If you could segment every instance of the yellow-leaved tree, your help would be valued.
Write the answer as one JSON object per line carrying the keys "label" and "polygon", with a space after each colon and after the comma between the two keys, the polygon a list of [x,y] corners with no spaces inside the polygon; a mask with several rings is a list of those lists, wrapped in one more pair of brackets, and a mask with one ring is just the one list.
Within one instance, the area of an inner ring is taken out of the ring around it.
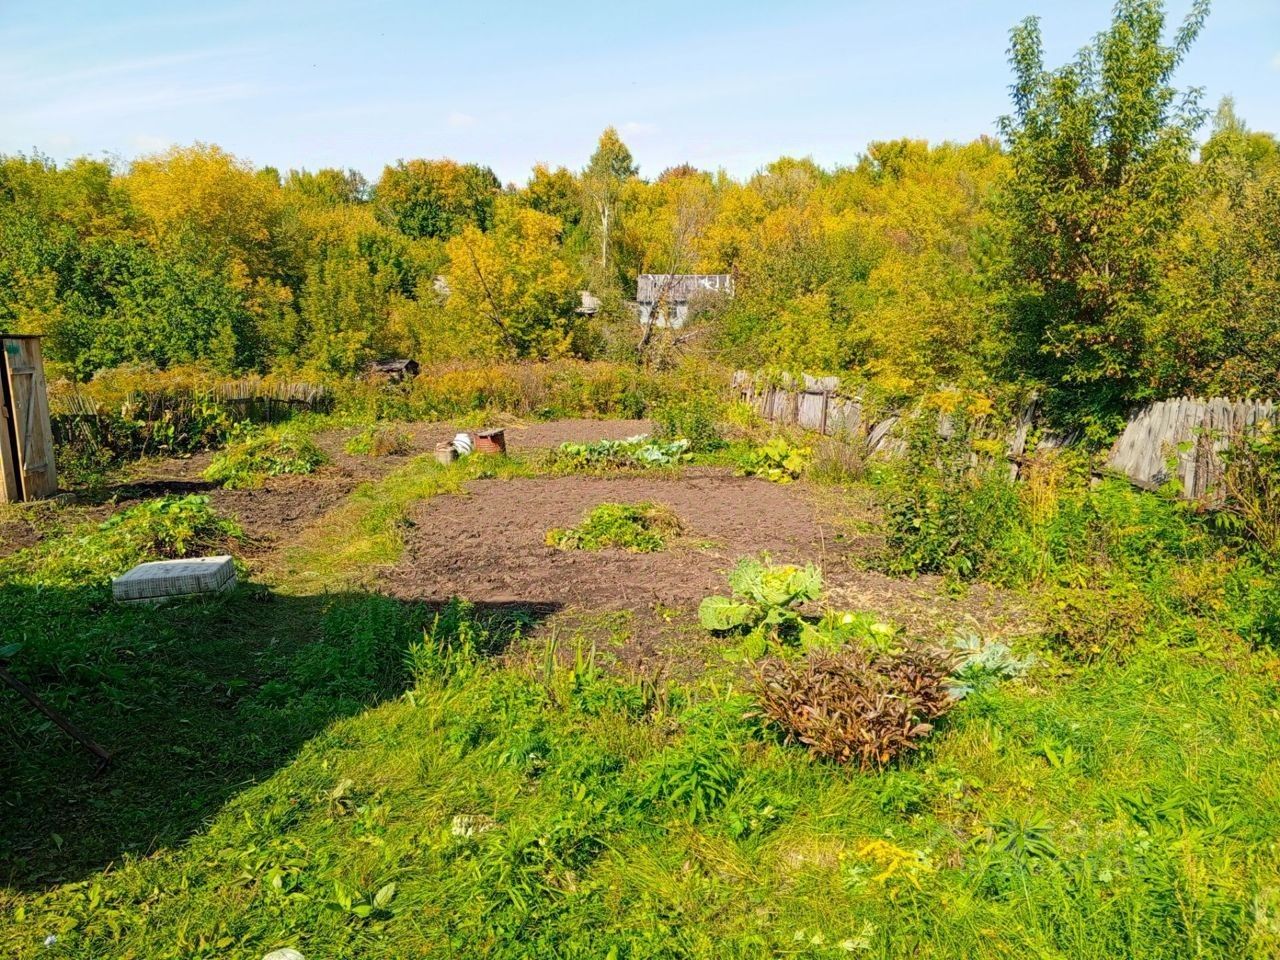
{"label": "yellow-leaved tree", "polygon": [[284,196],[274,170],[259,170],[214,145],[197,143],[136,160],[122,180],[140,216],[139,233],[152,253],[151,262],[136,269],[128,288],[118,295],[124,304],[116,338],[130,355],[148,356],[161,363],[209,360],[226,371],[262,362],[266,342],[291,324],[295,309],[291,278],[299,273],[300,240],[286,225]]}
{"label": "yellow-leaved tree", "polygon": [[581,325],[577,316],[579,276],[564,258],[560,243],[563,223],[557,218],[513,203],[500,203],[493,229],[484,233],[470,225],[448,241],[447,292],[439,338],[426,334],[422,340],[436,357],[549,358],[572,354]]}
{"label": "yellow-leaved tree", "polygon": [[229,245],[252,276],[271,274],[278,251],[272,249],[271,240],[279,225],[283,199],[278,180],[267,171],[256,171],[251,163],[239,159],[215,145],[197,143],[188,147],[174,146],[165,152],[134,160],[124,180],[132,200],[147,222],[151,240],[159,241],[180,229],[191,228]]}

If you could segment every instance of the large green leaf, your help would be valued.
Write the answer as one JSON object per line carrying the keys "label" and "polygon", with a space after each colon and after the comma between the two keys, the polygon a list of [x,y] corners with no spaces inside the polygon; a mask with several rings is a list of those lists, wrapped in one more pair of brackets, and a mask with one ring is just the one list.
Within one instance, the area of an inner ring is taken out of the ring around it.
{"label": "large green leaf", "polygon": [[712,631],[727,631],[754,624],[759,618],[760,612],[755,605],[722,596],[712,596],[704,599],[699,608],[699,621],[703,628]]}
{"label": "large green leaf", "polygon": [[799,602],[816,599],[821,594],[822,586],[821,575],[814,566],[810,565],[805,567],[786,566],[772,567],[763,571],[752,599],[770,606],[786,606]]}
{"label": "large green leaf", "polygon": [[734,595],[738,597],[749,597],[758,599],[761,588],[761,580],[765,569],[763,565],[758,559],[748,557],[741,559],[728,576],[728,581]]}

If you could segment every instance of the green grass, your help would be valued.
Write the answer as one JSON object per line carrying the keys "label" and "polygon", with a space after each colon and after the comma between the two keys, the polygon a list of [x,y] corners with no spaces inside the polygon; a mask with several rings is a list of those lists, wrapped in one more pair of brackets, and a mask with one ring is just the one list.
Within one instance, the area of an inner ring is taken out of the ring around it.
{"label": "green grass", "polygon": [[570,528],[557,528],[547,531],[546,540],[548,545],[567,550],[582,550],[621,549],[633,552],[655,552],[665,548],[669,539],[679,534],[681,527],[678,517],[667,507],[646,501],[638,504],[605,503],[588,510],[578,526]]}
{"label": "green grass", "polygon": [[350,455],[357,456],[378,457],[392,455],[404,455],[411,451],[412,435],[389,424],[367,426],[346,441],[343,449]]}
{"label": "green grass", "polygon": [[33,588],[66,587],[101,587],[115,575],[144,560],[181,556],[220,546],[241,535],[237,525],[218,516],[210,506],[209,498],[199,494],[148,501],[124,509],[102,522],[81,522],[61,535],[49,537],[0,561],[0,582]]}
{"label": "green grass", "polygon": [[360,591],[361,564],[398,555],[404,510],[418,498],[459,490],[465,478],[520,469],[516,463],[476,457],[448,469],[422,457],[381,481],[364,487],[297,549],[300,560],[312,560],[311,576],[290,577],[287,570],[269,570],[277,582],[271,593],[250,584],[227,595],[155,608],[112,604],[107,580],[141,560],[235,548],[235,527],[217,517],[201,495],[148,501],[120,512],[104,523],[80,522],[0,561],[0,649],[20,644],[10,668],[116,754],[108,777],[86,782],[84,756],[57,730],[17,701],[6,701],[0,732],[6,745],[4,803],[0,805],[0,862],[17,888],[96,868],[123,854],[141,854],[184,838],[241,786],[269,774],[336,717],[349,715],[405,688],[405,653],[434,614],[431,609]]}
{"label": "green grass", "polygon": [[422,457],[357,492],[268,568],[276,590],[247,586],[230,595],[158,609],[110,606],[103,585],[107,569],[163,542],[168,525],[145,520],[145,536],[83,571],[70,565],[85,537],[108,553],[93,529],[76,529],[0,566],[0,630],[26,643],[13,667],[119,754],[112,771],[94,780],[76,747],[14,701],[0,717],[4,794],[0,809],[0,956],[252,959],[289,945],[311,958],[432,956],[632,958],[704,957],[1265,958],[1280,953],[1280,660],[1240,638],[1266,577],[1155,504],[1106,491],[1088,526],[1091,558],[1139,588],[1155,614],[1123,647],[1091,659],[1050,639],[1029,643],[1039,660],[1025,679],[980,688],[956,706],[918,752],[877,773],[816,761],[757,724],[737,666],[718,662],[696,681],[669,683],[603,670],[585,633],[570,657],[543,656],[499,657],[535,625],[532,613],[455,604],[433,609],[366,592],[369,570],[401,556],[404,518],[419,499],[461,491],[469,478],[523,476],[534,468],[519,461],[474,457],[446,467]]}
{"label": "green grass", "polygon": [[186,843],[36,897],[10,896],[23,913],[0,937],[14,956],[34,955],[46,934],[58,934],[62,956],[254,957],[286,944],[313,956],[485,955],[498,957],[839,956],[1266,956],[1277,940],[1257,914],[1276,898],[1280,783],[1266,758],[1279,748],[1272,679],[1242,650],[1218,662],[1195,655],[1158,653],[1115,668],[1085,668],[1059,680],[1052,696],[1034,684],[1007,685],[965,701],[924,756],[875,776],[818,763],[765,737],[744,715],[747,701],[730,685],[667,690],[665,697],[593,670],[590,662],[532,673],[497,667],[477,652],[482,625],[464,642],[458,616],[428,643],[447,654],[416,655],[419,668],[405,694],[319,730],[273,777],[234,796]]}
{"label": "green grass", "polygon": [[206,480],[231,488],[261,486],[266,478],[286,474],[303,475],[312,473],[329,459],[305,433],[292,428],[272,428],[254,433],[245,440],[234,442],[214,455],[203,476]]}

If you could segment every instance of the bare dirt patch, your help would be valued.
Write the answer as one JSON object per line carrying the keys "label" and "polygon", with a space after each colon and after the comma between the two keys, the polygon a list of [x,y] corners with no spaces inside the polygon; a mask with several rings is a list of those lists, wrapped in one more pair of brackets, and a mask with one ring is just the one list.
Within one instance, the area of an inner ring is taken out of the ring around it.
{"label": "bare dirt patch", "polygon": [[[914,635],[936,638],[967,623],[984,633],[1007,632],[1021,620],[1021,611],[1000,592],[977,588],[962,596],[951,596],[937,578],[900,580],[865,569],[859,543],[842,532],[806,484],[778,485],[716,469],[690,469],[674,475],[593,477],[575,476],[480,481],[470,484],[467,495],[438,497],[413,509],[404,559],[379,582],[382,588],[399,597],[439,603],[455,595],[480,603],[554,608],[561,611],[540,629],[564,628],[607,641],[622,662],[642,669],[656,661],[684,673],[715,655],[716,643],[697,628],[695,610],[705,595],[726,592],[725,573],[741,556],[768,552],[779,562],[813,562],[823,567],[829,605],[843,609],[870,610],[897,622]],[[547,529],[577,524],[587,510],[601,503],[651,501],[670,507],[685,525],[681,538],[666,550],[645,555],[621,550],[565,551],[545,545]]]}
{"label": "bare dirt patch", "polygon": [[[360,483],[380,479],[408,462],[412,457],[431,452],[439,441],[451,439],[461,428],[449,423],[388,424],[412,438],[408,454],[377,457],[356,456],[346,453],[345,444],[363,428],[338,428],[317,433],[313,438],[330,460],[311,475],[269,477],[259,489],[225,490],[201,479],[214,453],[207,451],[189,457],[152,460],[138,465],[132,476],[88,497],[79,496],[75,512],[78,519],[104,519],[116,510],[148,498],[195,493],[207,494],[216,510],[239,523],[249,541],[239,551],[252,557],[272,551],[342,502]],[[549,422],[504,423],[509,451],[515,454],[551,448],[565,442],[587,442],[628,437],[651,430],[650,421],[573,419]],[[0,527],[0,555],[38,541],[39,532],[17,521]]]}
{"label": "bare dirt patch", "polygon": [[[209,490],[215,509],[236,519],[260,551],[289,539],[343,501],[360,483],[380,479],[409,461],[414,456],[431,452],[439,441],[450,439],[459,431],[451,424],[395,424],[413,439],[407,454],[376,457],[354,456],[345,452],[345,443],[360,430],[354,427],[323,432],[313,438],[331,459],[312,475],[268,478],[261,488],[249,490]],[[569,420],[507,427],[508,452],[517,453],[549,448],[565,442],[587,442],[603,439],[616,439],[648,431],[648,421]]]}
{"label": "bare dirt patch", "polygon": [[[708,469],[654,477],[563,476],[474,482],[465,496],[436,498],[418,506],[409,516],[414,524],[404,559],[389,578],[392,590],[431,601],[458,595],[480,602],[529,602],[621,608],[649,608],[653,603],[684,606],[722,588],[724,571],[740,555],[768,550],[779,560],[821,560],[823,531],[807,498],[795,489]],[[618,550],[584,551],[555,549],[544,544],[548,528],[574,526],[586,511],[603,502],[635,503],[649,500],[672,508],[685,528],[679,543],[670,549],[649,555]]]}
{"label": "bare dirt patch", "polygon": [[[678,474],[600,477],[570,476],[481,481],[470,484],[467,495],[438,497],[412,510],[404,558],[379,584],[386,591],[407,599],[441,602],[455,595],[485,605],[517,605],[560,610],[539,629],[579,635],[610,647],[606,652],[632,667],[646,669],[655,660],[670,672],[693,672],[709,655],[710,639],[697,630],[693,611],[704,596],[725,590],[724,573],[740,556],[769,550],[779,561],[823,561],[824,531],[806,497],[795,489],[710,469],[690,469]],[[597,551],[562,550],[545,545],[547,529],[577,525],[586,511],[601,503],[654,501],[672,508],[685,528],[678,541],[662,552],[643,554],[614,549]]]}
{"label": "bare dirt patch", "polygon": [[25,519],[19,519],[0,523],[0,557],[6,556],[18,550],[35,544],[40,538],[40,534],[37,528]]}

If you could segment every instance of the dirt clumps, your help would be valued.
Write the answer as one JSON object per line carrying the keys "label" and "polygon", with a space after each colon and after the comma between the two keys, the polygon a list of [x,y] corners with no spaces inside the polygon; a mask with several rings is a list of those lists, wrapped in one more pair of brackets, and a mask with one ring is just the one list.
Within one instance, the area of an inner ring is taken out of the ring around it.
{"label": "dirt clumps", "polygon": [[[450,439],[461,429],[449,423],[388,423],[389,428],[405,432],[412,440],[407,454],[376,457],[347,454],[345,444],[363,428],[338,428],[317,433],[313,438],[329,461],[310,475],[269,477],[260,488],[227,490],[204,481],[201,476],[214,455],[209,450],[189,457],[157,460],[144,464],[135,476],[106,490],[107,503],[92,510],[103,519],[114,511],[144,499],[167,495],[206,494],[217,511],[239,523],[248,538],[242,552],[250,556],[266,553],[289,540],[347,498],[363,482],[380,480],[418,455],[430,453],[438,441]],[[652,425],[646,420],[607,420],[575,419],[548,422],[514,423],[505,426],[509,451],[514,454],[551,448],[565,442],[590,442],[601,439],[619,439],[650,431]],[[16,525],[2,530],[15,549],[39,538]]]}
{"label": "dirt clumps", "polygon": [[[645,609],[657,604],[680,606],[698,603],[706,594],[723,590],[725,570],[741,555],[769,551],[780,561],[822,561],[824,533],[807,498],[795,488],[730,475],[721,469],[686,470],[681,476],[545,477],[474,482],[463,497],[438,497],[415,507],[406,555],[384,583],[391,592],[416,599],[443,600],[456,594],[481,603],[556,603],[568,606]],[[566,551],[545,545],[547,529],[577,525],[586,511],[604,502],[635,503],[649,501],[671,508],[683,524],[683,536],[669,549],[648,555],[620,550]]]}

